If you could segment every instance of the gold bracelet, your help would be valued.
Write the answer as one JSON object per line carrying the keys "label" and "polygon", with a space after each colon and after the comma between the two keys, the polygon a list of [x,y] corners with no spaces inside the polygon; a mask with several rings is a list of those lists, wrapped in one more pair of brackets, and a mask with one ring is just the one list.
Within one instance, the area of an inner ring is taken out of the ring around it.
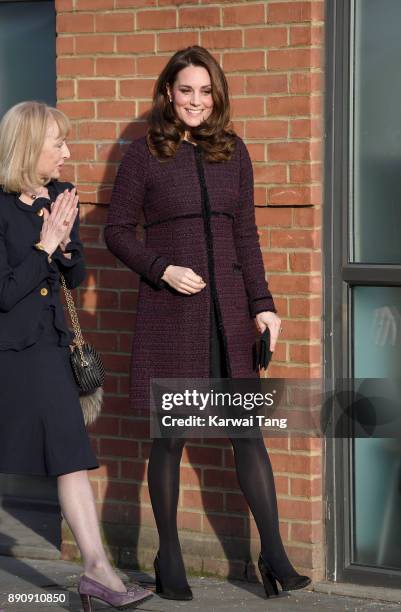
{"label": "gold bracelet", "polygon": [[41,242],[39,242],[34,244],[34,248],[36,248],[36,249],[44,252],[47,253],[48,257],[48,260],[50,264],[52,261],[51,256],[46,250]]}
{"label": "gold bracelet", "polygon": [[44,251],[47,252],[45,248],[41,242],[38,242],[34,244],[34,247],[38,250]]}

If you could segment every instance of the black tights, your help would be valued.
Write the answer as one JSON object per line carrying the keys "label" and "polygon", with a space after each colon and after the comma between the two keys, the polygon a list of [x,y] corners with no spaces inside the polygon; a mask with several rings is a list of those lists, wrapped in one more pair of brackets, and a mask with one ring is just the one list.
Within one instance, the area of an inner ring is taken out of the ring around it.
{"label": "black tights", "polygon": [[[257,438],[230,438],[233,447],[238,481],[254,517],[260,535],[262,555],[279,577],[287,577],[296,573],[287,556],[280,537],[275,485],[270,459],[264,444],[263,437]],[[160,540],[160,568],[167,584],[179,587],[187,584],[178,535],[177,526],[177,508],[179,492],[179,483],[180,463],[185,440],[176,438],[154,439],[151,450],[148,469],[148,481],[151,500]]]}

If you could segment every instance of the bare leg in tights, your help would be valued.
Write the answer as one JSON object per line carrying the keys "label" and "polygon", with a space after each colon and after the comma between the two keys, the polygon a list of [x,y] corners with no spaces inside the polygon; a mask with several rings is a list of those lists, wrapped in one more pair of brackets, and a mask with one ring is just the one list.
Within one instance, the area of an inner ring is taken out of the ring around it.
{"label": "bare leg in tights", "polygon": [[[280,537],[275,486],[270,460],[261,436],[260,438],[234,438],[230,439],[233,446],[238,480],[255,520],[260,534],[262,555],[277,575],[282,578],[297,575],[287,556]],[[155,439],[152,446],[148,469],[148,478],[151,500],[160,539],[160,569],[163,581],[170,587],[179,587],[187,584],[177,529],[177,509],[179,490],[179,476],[180,462],[185,441],[181,439]]]}
{"label": "bare leg in tights", "polygon": [[83,470],[59,476],[57,480],[60,506],[63,514],[76,540],[82,556],[85,575],[104,584],[108,588],[121,592],[126,591],[126,588],[121,580],[112,567],[106,555],[101,538],[98,518],[94,498],[87,471]]}

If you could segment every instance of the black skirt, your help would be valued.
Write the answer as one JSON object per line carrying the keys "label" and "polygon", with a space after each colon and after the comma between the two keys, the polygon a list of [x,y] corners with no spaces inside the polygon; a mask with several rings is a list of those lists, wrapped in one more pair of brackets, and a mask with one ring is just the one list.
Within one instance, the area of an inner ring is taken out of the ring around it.
{"label": "black skirt", "polygon": [[98,463],[90,445],[84,422],[77,388],[72,372],[69,359],[70,348],[58,345],[59,336],[53,322],[54,313],[51,307],[43,313],[44,331],[38,342],[22,351],[0,351],[0,473],[5,473],[56,476],[81,470],[98,468]]}

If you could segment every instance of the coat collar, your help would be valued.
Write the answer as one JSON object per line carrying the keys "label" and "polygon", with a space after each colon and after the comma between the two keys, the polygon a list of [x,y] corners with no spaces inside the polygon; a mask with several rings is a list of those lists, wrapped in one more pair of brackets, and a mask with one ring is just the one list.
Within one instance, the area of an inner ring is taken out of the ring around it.
{"label": "coat collar", "polygon": [[18,208],[25,211],[37,214],[39,210],[41,210],[45,205],[48,209],[51,202],[55,200],[58,194],[58,193],[54,179],[46,185],[50,198],[50,199],[42,196],[37,198],[30,204],[26,204],[19,198],[19,194],[15,194],[15,202]]}

